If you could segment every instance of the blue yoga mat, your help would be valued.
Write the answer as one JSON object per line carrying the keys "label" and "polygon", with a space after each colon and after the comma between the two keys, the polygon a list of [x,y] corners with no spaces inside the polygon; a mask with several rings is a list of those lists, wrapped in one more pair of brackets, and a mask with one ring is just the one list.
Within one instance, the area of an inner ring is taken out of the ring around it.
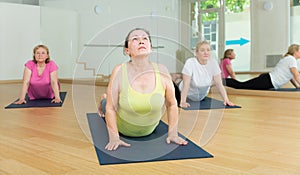
{"label": "blue yoga mat", "polygon": [[216,109],[233,108],[241,108],[241,106],[236,106],[238,105],[232,106],[225,106],[222,101],[208,97],[206,97],[201,101],[193,101],[189,99],[187,99],[187,101],[190,105],[190,107],[188,108],[184,108],[182,109],[189,110],[199,110],[212,109]]}
{"label": "blue yoga mat", "polygon": [[[28,103],[22,104],[15,104],[11,103],[11,104],[5,107],[5,109],[14,108],[24,108],[41,107],[60,107],[62,106],[65,99],[66,95],[67,92],[60,92],[60,97],[62,101],[62,103],[51,103],[51,100],[53,99],[45,99],[29,100],[27,95],[26,97],[26,102]],[[18,100],[17,98],[16,102]]]}
{"label": "blue yoga mat", "polygon": [[104,149],[108,141],[108,135],[105,120],[96,113],[87,113],[87,116],[90,130],[99,162],[99,164],[103,165],[116,164],[122,164],[144,162],[160,161],[173,160],[185,159],[200,158],[210,158],[214,156],[207,152],[187,138],[180,134],[179,134],[182,138],[186,139],[189,143],[183,147],[173,143],[167,145],[166,140],[168,129],[168,125],[161,121],[158,126],[153,133],[148,136],[140,137],[132,137],[120,136],[122,140],[130,144],[130,147],[120,147],[114,151],[108,151]]}

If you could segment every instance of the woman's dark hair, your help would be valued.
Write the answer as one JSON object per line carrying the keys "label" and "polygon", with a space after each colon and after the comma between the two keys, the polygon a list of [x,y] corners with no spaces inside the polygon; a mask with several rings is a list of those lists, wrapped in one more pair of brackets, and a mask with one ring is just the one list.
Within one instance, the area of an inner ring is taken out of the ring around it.
{"label": "woman's dark hair", "polygon": [[222,60],[226,58],[229,58],[229,55],[235,50],[231,49],[226,49],[228,50],[225,50],[223,57],[223,58],[220,59]]}
{"label": "woman's dark hair", "polygon": [[35,55],[36,51],[40,48],[44,48],[47,52],[48,57],[45,61],[45,63],[49,63],[50,62],[50,58],[49,51],[48,47],[44,45],[38,45],[34,47],[33,52],[33,62],[37,63],[36,58],[35,60]]}
{"label": "woman's dark hair", "polygon": [[151,39],[150,32],[143,28],[135,28],[131,30],[126,37],[125,40],[123,51],[124,55],[127,55],[125,53],[125,49],[128,48],[128,42],[130,34],[134,31],[138,30],[142,30],[143,31],[148,35],[151,46],[152,48],[152,43]]}

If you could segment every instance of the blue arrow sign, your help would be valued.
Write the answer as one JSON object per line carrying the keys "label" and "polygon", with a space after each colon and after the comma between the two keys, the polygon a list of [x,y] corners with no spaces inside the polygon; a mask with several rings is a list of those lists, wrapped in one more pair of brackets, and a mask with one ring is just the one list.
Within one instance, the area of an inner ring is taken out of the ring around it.
{"label": "blue arrow sign", "polygon": [[241,46],[249,42],[249,40],[242,38],[238,39],[240,40],[230,40],[226,41],[226,45],[235,45],[239,44]]}

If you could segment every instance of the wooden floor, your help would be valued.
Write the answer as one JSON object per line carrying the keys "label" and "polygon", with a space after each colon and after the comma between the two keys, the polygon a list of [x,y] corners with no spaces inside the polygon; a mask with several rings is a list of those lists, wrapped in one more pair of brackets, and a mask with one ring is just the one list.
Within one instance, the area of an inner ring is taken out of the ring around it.
{"label": "wooden floor", "polygon": [[146,175],[176,174],[180,175],[187,174],[191,175],[208,174],[225,175],[248,174],[272,175],[277,174],[300,174],[300,98],[262,97],[242,95],[229,95],[230,99],[236,104],[243,107],[239,109],[191,111],[180,111],[180,131],[207,151],[215,156],[214,158],[181,160],[115,165],[99,165],[95,150],[90,137],[85,114],[87,112],[96,112],[97,98],[90,98],[86,91],[97,97],[105,91],[105,87],[86,85],[71,86],[73,84],[62,84],[62,91],[67,91],[67,96],[63,107],[49,108],[4,109],[8,104],[17,99],[21,88],[21,84],[12,83],[8,84],[0,84],[0,103],[1,107],[0,114],[0,174],[22,175],[49,174],[59,175],[96,174],[116,174],[135,175],[139,174]]}

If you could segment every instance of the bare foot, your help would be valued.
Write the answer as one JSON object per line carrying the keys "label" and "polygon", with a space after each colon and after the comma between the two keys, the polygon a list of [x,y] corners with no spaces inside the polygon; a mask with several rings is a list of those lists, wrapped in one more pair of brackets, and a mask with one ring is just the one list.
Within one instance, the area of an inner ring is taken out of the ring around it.
{"label": "bare foot", "polygon": [[98,110],[98,114],[102,117],[106,116],[105,115],[103,112],[102,107],[102,100],[107,98],[107,94],[105,93],[103,93],[100,97]]}

